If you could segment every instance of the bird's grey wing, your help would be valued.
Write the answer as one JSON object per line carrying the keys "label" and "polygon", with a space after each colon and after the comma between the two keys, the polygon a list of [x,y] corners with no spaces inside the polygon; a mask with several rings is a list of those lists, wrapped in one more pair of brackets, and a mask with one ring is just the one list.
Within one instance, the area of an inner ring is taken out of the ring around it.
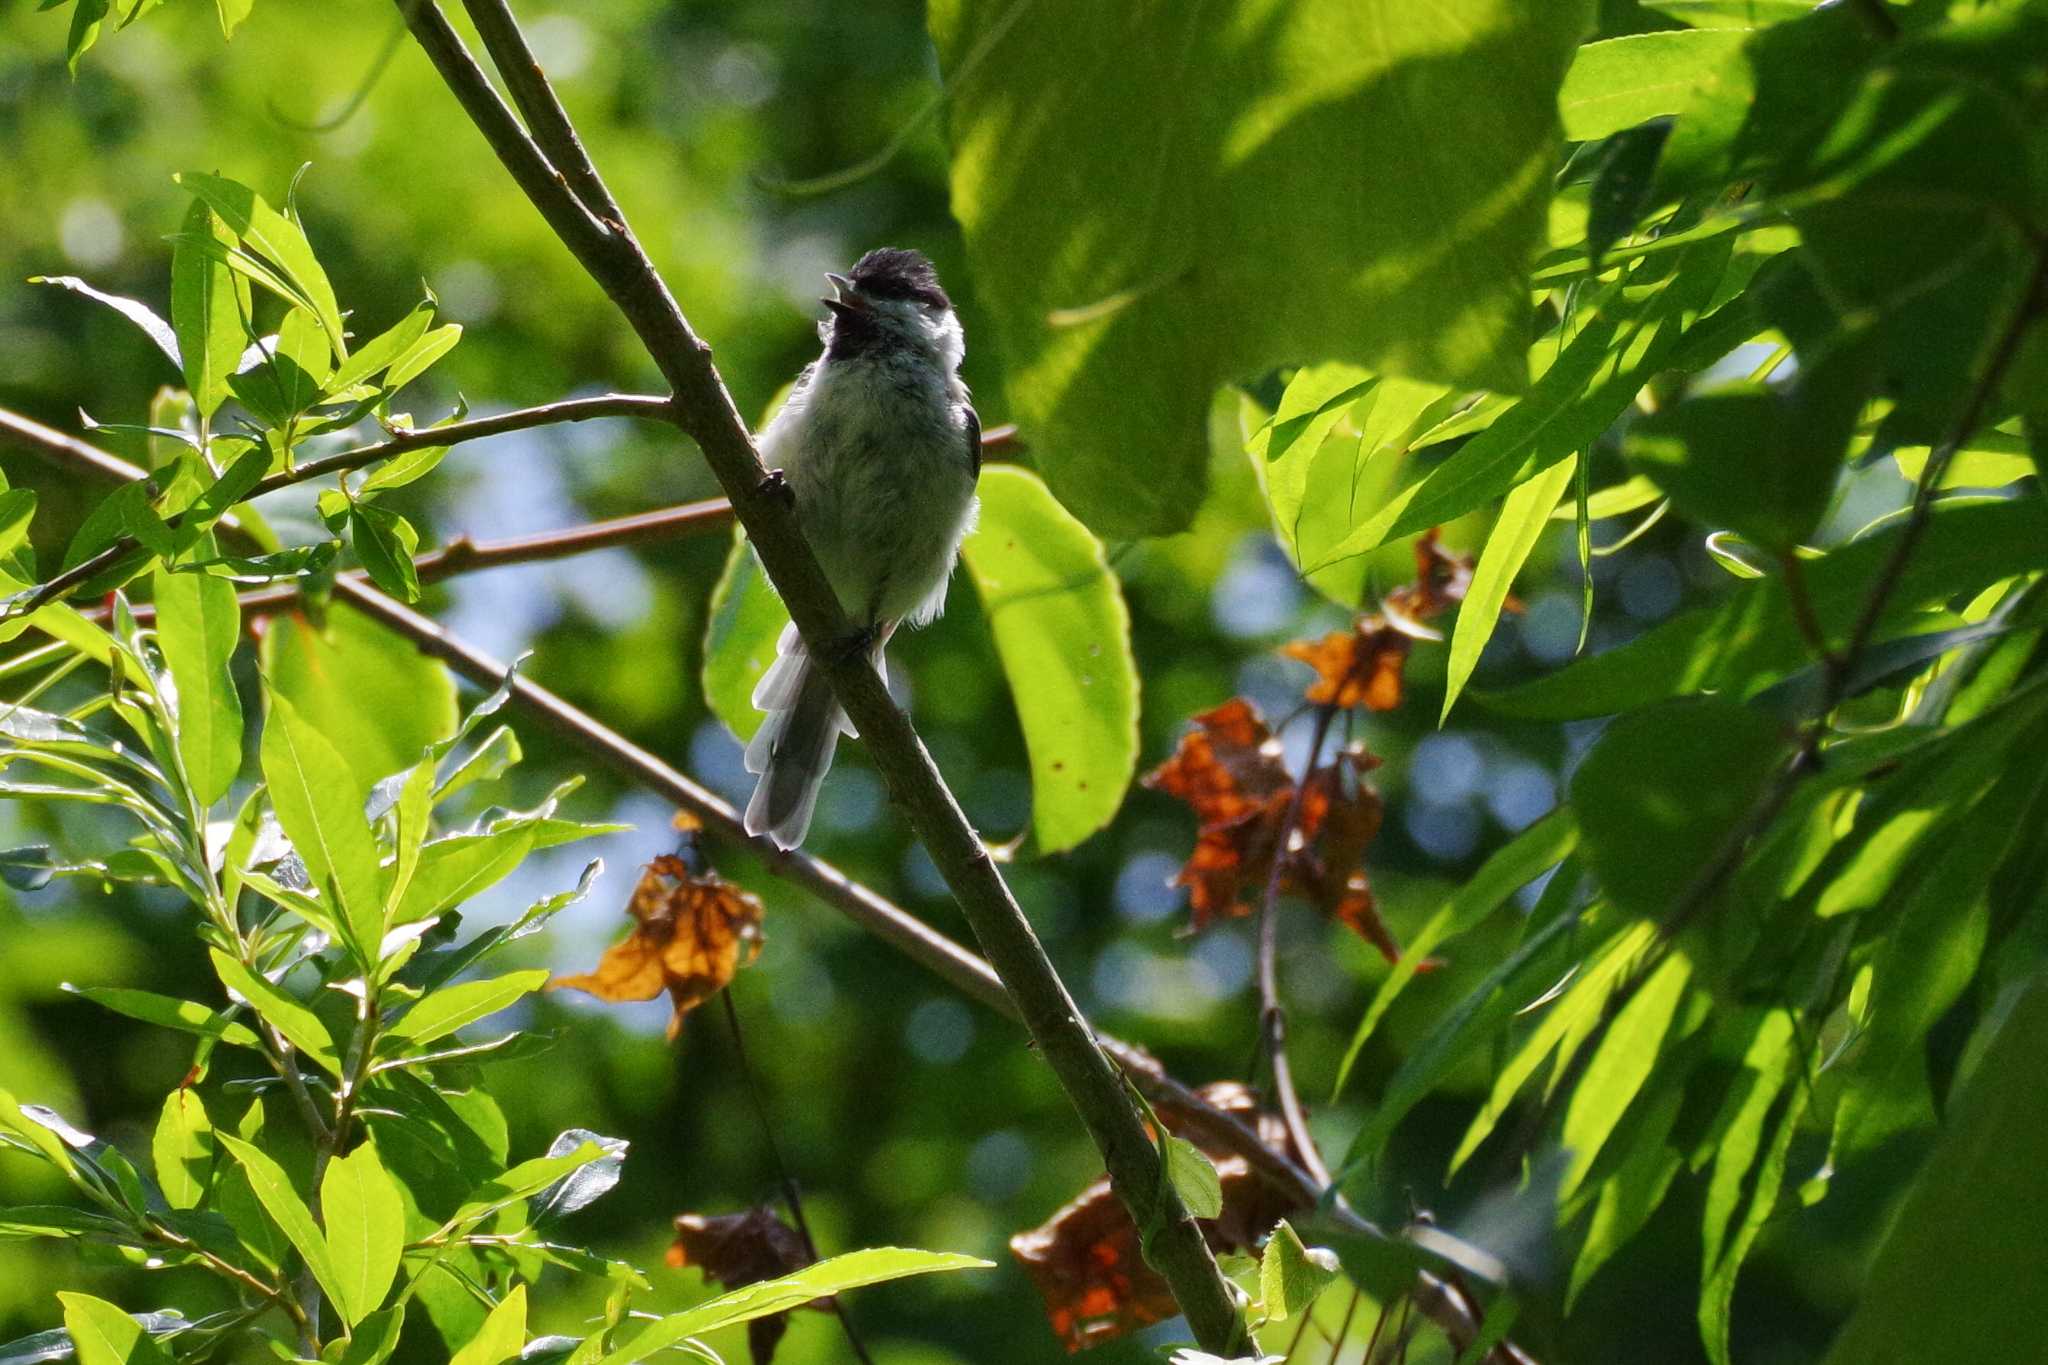
{"label": "bird's grey wing", "polygon": [[974,476],[977,480],[982,467],[982,428],[977,412],[970,403],[963,403],[964,424],[970,468]]}

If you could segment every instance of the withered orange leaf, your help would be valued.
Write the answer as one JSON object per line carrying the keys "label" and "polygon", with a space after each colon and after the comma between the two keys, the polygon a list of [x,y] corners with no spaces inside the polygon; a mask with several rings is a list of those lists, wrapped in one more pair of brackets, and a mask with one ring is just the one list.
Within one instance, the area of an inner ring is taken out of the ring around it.
{"label": "withered orange leaf", "polygon": [[[731,1290],[789,1274],[813,1263],[801,1236],[768,1206],[756,1206],[740,1213],[714,1216],[681,1213],[673,1219],[677,1235],[665,1257],[669,1267],[697,1267],[707,1277]],[[749,1323],[749,1349],[754,1365],[767,1365],[787,1327],[787,1313],[758,1318]],[[823,1309],[827,1301],[819,1300],[804,1306]]]}
{"label": "withered orange leaf", "polygon": [[594,972],[555,978],[548,987],[576,989],[611,1002],[649,1000],[666,987],[674,1006],[667,1037],[676,1038],[686,1014],[729,984],[739,967],[751,963],[761,948],[761,901],[709,869],[696,870],[680,855],[662,855],[645,867],[627,908],[635,923],[630,935],[606,950]]}
{"label": "withered orange leaf", "polygon": [[1309,702],[1346,709],[1360,707],[1379,712],[1394,710],[1402,701],[1404,669],[1414,638],[1376,615],[1360,616],[1350,631],[1332,632],[1319,641],[1294,641],[1282,647],[1282,653],[1308,664],[1318,675],[1303,694]]}
{"label": "withered orange leaf", "polygon": [[[1179,1311],[1165,1281],[1144,1262],[1138,1231],[1105,1177],[1096,1180],[1042,1225],[1011,1237],[1010,1248],[1045,1299],[1049,1324],[1071,1353],[1174,1316]],[[1257,1173],[1245,1157],[1209,1143],[1187,1115],[1163,1104],[1157,1112],[1168,1128],[1195,1141],[1215,1163],[1222,1187],[1223,1211],[1218,1219],[1201,1221],[1205,1236],[1214,1250],[1251,1251],[1282,1217],[1298,1208]],[[1204,1087],[1199,1092],[1210,1104],[1251,1122],[1258,1108],[1252,1092],[1237,1082],[1223,1082]],[[1278,1150],[1289,1151],[1283,1125],[1271,1117],[1256,1119],[1261,1139]]]}
{"label": "withered orange leaf", "polygon": [[1439,528],[1432,527],[1417,538],[1414,546],[1417,563],[1416,582],[1389,591],[1383,601],[1390,612],[1421,622],[1437,616],[1463,601],[1469,588],[1474,569],[1473,557],[1453,554],[1442,547]]}

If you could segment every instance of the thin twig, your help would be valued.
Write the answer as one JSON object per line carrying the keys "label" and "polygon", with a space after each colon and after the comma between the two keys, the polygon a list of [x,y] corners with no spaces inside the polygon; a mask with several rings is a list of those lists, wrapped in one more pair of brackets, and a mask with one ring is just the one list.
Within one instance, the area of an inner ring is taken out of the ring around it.
{"label": "thin twig", "polygon": [[[1244,1316],[1200,1229],[1172,1185],[1161,1178],[1160,1156],[1120,1072],[1095,1038],[989,853],[964,815],[905,714],[897,708],[864,651],[834,647],[852,636],[852,627],[789,507],[771,483],[719,372],[622,216],[595,217],[518,123],[432,0],[396,0],[417,40],[516,183],[639,335],[673,392],[678,425],[693,437],[733,505],[769,577],[880,772],[1017,1004],[1028,1029],[1102,1154],[1113,1185],[1146,1236],[1145,1245],[1204,1349],[1228,1355],[1244,1341]],[[490,23],[517,28],[504,0],[466,0],[473,14],[489,11]],[[523,60],[507,80],[543,86],[546,78]]]}
{"label": "thin twig", "polygon": [[[765,1144],[777,1173],[785,1202],[807,1255],[813,1263],[820,1259],[818,1246],[804,1212],[798,1186],[776,1140],[773,1124],[748,1054],[732,990],[729,986],[719,993],[741,1074]],[[874,1365],[842,1301],[835,1295],[827,1300],[839,1321],[850,1348],[862,1365]]]}
{"label": "thin twig", "polygon": [[[534,427],[604,417],[633,416],[666,418],[669,414],[668,400],[650,396],[610,395],[596,398],[568,400],[444,426],[394,432],[387,440],[337,453],[260,479],[245,496],[246,501],[333,473],[346,472],[408,451],[457,443]],[[122,536],[97,553],[20,596],[7,607],[11,615],[24,615],[60,598],[111,569],[142,547],[133,535]],[[9,413],[9,428],[27,436],[41,425]],[[168,518],[167,525],[175,529],[184,523],[184,516]]]}
{"label": "thin twig", "polygon": [[464,5],[533,137],[556,170],[589,211],[609,225],[624,231],[623,215],[591,159],[518,26],[504,5],[466,1]]}
{"label": "thin twig", "polygon": [[1319,1184],[1330,1185],[1331,1177],[1313,1137],[1292,1076],[1287,1049],[1286,1012],[1279,993],[1277,966],[1278,908],[1284,871],[1300,826],[1305,798],[1338,708],[1324,704],[1316,709],[1313,732],[1301,779],[1296,784],[1281,825],[1263,895],[1258,930],[1257,979],[1261,1008],[1261,1027],[1276,1096],[1286,1128],[1304,1166]]}

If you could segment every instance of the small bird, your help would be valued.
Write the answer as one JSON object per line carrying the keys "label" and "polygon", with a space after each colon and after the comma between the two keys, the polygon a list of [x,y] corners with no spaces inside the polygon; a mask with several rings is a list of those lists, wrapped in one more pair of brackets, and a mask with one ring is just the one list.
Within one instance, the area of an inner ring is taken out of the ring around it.
{"label": "small bird", "polygon": [[[821,301],[831,314],[819,327],[824,353],[804,370],[758,444],[771,469],[779,469],[793,500],[795,515],[857,634],[843,647],[866,652],[881,671],[883,650],[898,624],[924,625],[941,614],[958,548],[975,521],[981,453],[981,424],[957,372],[965,353],[962,328],[929,260],[916,250],[880,249],[866,253],[847,275],[827,274],[835,294]],[[781,634],[777,656],[751,697],[765,718],[745,753],[746,769],[760,776],[743,818],[748,834],[768,834],[781,849],[795,848],[804,838],[840,735],[856,733],[793,624]]]}

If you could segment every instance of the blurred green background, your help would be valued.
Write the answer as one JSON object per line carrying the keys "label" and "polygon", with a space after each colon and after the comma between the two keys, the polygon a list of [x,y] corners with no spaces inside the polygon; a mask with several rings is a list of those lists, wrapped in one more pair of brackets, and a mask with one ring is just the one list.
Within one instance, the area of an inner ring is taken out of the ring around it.
{"label": "blurred green background", "polygon": [[[483,412],[609,389],[653,391],[658,379],[630,333],[519,196],[415,49],[401,43],[357,110],[328,130],[394,37],[390,7],[370,0],[263,3],[228,45],[208,4],[178,0],[94,48],[74,82],[60,58],[67,17],[12,0],[0,21],[0,402],[61,428],[144,420],[154,387],[176,378],[149,344],[111,312],[23,277],[67,273],[165,307],[179,169],[218,170],[277,198],[303,163],[300,210],[358,331],[382,329],[431,287],[466,338],[416,391],[423,423],[464,401]],[[813,353],[820,275],[881,244],[924,248],[961,304],[983,421],[1004,421],[1001,381],[947,209],[941,123],[929,116],[881,169],[827,195],[792,195],[776,186],[862,163],[907,129],[938,93],[920,4],[591,0],[519,7],[533,43],[614,189],[747,413],[758,413]],[[768,904],[766,952],[734,989],[782,1144],[826,1251],[894,1243],[987,1254],[1001,1269],[866,1290],[849,1302],[878,1359],[899,1365],[1046,1360],[1059,1354],[1033,1290],[1003,1248],[1097,1174],[1089,1143],[1021,1036],[822,907],[719,851]],[[666,1003],[617,1009],[550,995],[527,1009],[555,1050],[488,1071],[520,1158],[575,1125],[631,1140],[622,1188],[577,1217],[576,1231],[595,1247],[651,1269],[657,1311],[704,1296],[700,1277],[660,1266],[675,1211],[723,1212],[775,1197],[776,1182],[721,1019],[705,1011],[665,1046]],[[533,649],[529,673],[731,797],[747,790],[736,743],[706,714],[696,679],[705,601],[728,545],[720,536],[464,577],[431,590],[427,605],[448,627],[504,658]],[[1244,1075],[1256,1034],[1250,926],[1233,922],[1189,940],[1179,893],[1166,885],[1194,838],[1185,808],[1138,789],[1113,827],[1070,854],[1014,864],[1011,882],[1090,1015],[1195,1082]],[[61,995],[60,981],[205,991],[204,962],[177,903],[61,883],[32,896],[0,891],[0,1083],[137,1152],[189,1057],[181,1041]],[[1238,396],[1222,397],[1213,420],[1214,495],[1192,532],[1110,550],[1130,598],[1143,681],[1144,767],[1162,759],[1190,713],[1243,692],[1277,722],[1293,711],[1307,672],[1272,649],[1346,618],[1300,585],[1272,542],[1242,448]],[[1363,727],[1391,812],[1369,867],[1397,933],[1505,838],[1548,809],[1587,732],[1503,725],[1469,702],[1439,731],[1443,649],[1423,645],[1410,665],[1410,704]],[[462,446],[404,505],[433,538],[518,535],[710,495],[710,476],[667,429],[604,421]],[[892,651],[928,744],[981,829],[997,840],[1024,828],[1030,800],[1022,747],[973,592],[956,590],[946,619]],[[607,864],[593,896],[521,947],[530,963],[582,970],[614,935],[638,866],[674,844],[662,803],[595,770],[570,813],[632,822],[636,831],[544,854],[468,911],[480,923],[570,884],[590,856]],[[1570,1331],[1577,1359],[1694,1359],[1697,1215],[1679,1198],[1590,1292]],[[1744,1360],[1809,1358],[1851,1293],[1853,1229],[1811,1220],[1773,1229],[1743,1283],[1736,1342]],[[1360,940],[1292,906],[1281,928],[1297,1075],[1320,1098],[1383,965]],[[829,782],[809,846],[955,936],[967,931],[853,744]],[[56,1288],[83,1287],[136,1308],[197,1299],[211,1289],[34,1243],[0,1245],[0,1340],[54,1324]],[[1633,634],[1726,578],[1668,526],[1596,566],[1595,648]],[[1497,633],[1474,685],[1481,689],[1568,658],[1578,637],[1581,588],[1565,522],[1522,579],[1527,611]],[[1452,1216],[1510,1172],[1482,1172],[1445,1195],[1436,1184],[1466,1108],[1443,1101],[1417,1112],[1388,1159],[1388,1214],[1414,1200]],[[1368,1052],[1350,1101],[1317,1117],[1339,1151],[1403,1044],[1491,964],[1466,955],[1404,997]],[[7,477],[42,494],[39,531],[70,528],[97,493],[0,448]],[[0,835],[90,851],[117,837],[88,818],[0,807]],[[561,1277],[538,1297],[535,1331],[571,1331],[600,1305],[601,1289]],[[545,735],[522,726],[530,758],[517,779],[534,796],[583,764]],[[792,1364],[845,1358],[829,1316],[800,1314],[779,1358]],[[0,1161],[0,1204],[55,1197],[23,1162]],[[1372,565],[1380,587],[1406,578],[1409,551],[1394,546]],[[1153,1358],[1137,1339],[1095,1351],[1103,1364]],[[1447,528],[1450,543],[1470,547],[1484,526]]]}

